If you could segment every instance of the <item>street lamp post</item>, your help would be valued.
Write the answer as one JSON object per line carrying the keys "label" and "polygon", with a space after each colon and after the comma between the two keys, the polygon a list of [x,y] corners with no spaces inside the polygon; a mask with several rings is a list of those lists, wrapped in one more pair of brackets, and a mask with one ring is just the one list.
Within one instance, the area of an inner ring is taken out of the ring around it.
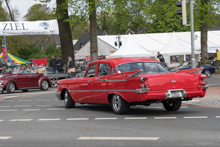
{"label": "street lamp post", "polygon": [[195,57],[194,42],[194,16],[193,11],[194,7],[193,0],[190,0],[190,19],[191,33],[191,66],[192,70],[194,68],[196,68]]}

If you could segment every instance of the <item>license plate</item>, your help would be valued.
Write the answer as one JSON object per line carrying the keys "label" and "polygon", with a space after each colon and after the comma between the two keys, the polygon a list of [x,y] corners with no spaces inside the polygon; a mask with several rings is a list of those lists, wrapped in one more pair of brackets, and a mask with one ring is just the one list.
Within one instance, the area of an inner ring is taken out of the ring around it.
{"label": "license plate", "polygon": [[182,91],[170,91],[170,95],[171,93],[170,97],[172,98],[176,98],[183,97],[183,95]]}

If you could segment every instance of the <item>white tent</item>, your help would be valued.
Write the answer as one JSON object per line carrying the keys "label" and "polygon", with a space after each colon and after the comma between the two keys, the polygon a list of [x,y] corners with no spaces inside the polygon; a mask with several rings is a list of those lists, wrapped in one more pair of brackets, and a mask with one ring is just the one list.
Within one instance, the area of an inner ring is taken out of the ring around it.
{"label": "white tent", "polygon": [[[177,57],[182,60],[186,61],[186,55],[191,55],[191,48],[190,48],[186,46],[176,37],[175,33],[173,33],[172,36],[165,46],[160,50],[160,53],[163,54],[164,59],[168,66],[170,66],[171,62],[171,61],[170,57],[173,56],[174,58],[178,58]],[[199,60],[199,52],[195,52],[196,58],[196,60]]]}
{"label": "white tent", "polygon": [[[98,46],[98,53],[99,57],[101,55],[109,55],[113,52],[117,51],[117,48],[116,48],[112,46],[107,44],[107,42],[105,42],[102,40],[98,38],[97,40]],[[90,41],[86,43],[75,55],[76,58],[87,58],[85,57],[90,56]]]}
{"label": "white tent", "polygon": [[108,56],[107,57],[107,58],[111,58],[126,57],[150,57],[154,56],[153,54],[149,52],[145,49],[137,44],[135,42],[130,34],[129,34],[125,43],[123,43],[122,47],[114,53]]}

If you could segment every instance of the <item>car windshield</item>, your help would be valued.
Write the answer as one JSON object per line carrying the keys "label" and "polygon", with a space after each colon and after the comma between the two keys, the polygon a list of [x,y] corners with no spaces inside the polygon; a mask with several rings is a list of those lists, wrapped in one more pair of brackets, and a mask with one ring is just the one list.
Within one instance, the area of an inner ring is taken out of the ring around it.
{"label": "car windshield", "polygon": [[120,73],[131,71],[140,70],[144,71],[142,72],[144,73],[169,73],[169,72],[164,66],[157,62],[130,62],[132,63],[127,63],[121,64],[116,67],[117,72]]}
{"label": "car windshield", "polygon": [[3,74],[7,74],[10,73],[14,74],[18,73],[19,69],[19,66],[7,66],[5,69],[4,67]]}
{"label": "car windshield", "polygon": [[191,63],[189,62],[185,62],[179,67],[186,67],[191,66]]}

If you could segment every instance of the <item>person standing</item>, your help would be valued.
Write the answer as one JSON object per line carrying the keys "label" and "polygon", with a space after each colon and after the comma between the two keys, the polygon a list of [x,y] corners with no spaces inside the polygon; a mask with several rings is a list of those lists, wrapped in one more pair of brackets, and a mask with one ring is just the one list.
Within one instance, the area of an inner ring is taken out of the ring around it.
{"label": "person standing", "polygon": [[57,68],[56,62],[56,58],[55,60],[54,55],[52,55],[51,58],[50,62],[50,66],[52,69],[55,74],[56,72],[56,66]]}
{"label": "person standing", "polygon": [[220,67],[220,53],[218,49],[216,51],[216,56],[215,60],[217,68],[219,69]]}
{"label": "person standing", "polygon": [[73,62],[71,57],[68,57],[68,63],[67,64],[69,77],[72,78],[76,75],[74,75],[75,73],[75,66]]}
{"label": "person standing", "polygon": [[159,51],[158,54],[157,58],[159,58],[160,62],[165,66],[166,66],[165,61],[165,60],[162,54],[161,55]]}
{"label": "person standing", "polygon": [[58,56],[57,65],[56,63],[57,67],[58,73],[63,73],[63,61],[61,60],[61,56]]}

